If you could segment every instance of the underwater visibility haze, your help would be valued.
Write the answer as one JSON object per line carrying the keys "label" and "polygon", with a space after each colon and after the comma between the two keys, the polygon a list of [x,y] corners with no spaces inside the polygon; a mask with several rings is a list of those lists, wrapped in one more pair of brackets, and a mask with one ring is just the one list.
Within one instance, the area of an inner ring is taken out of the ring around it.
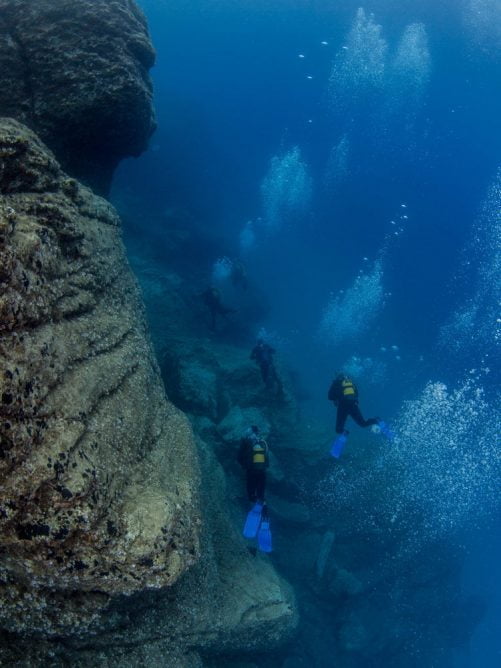
{"label": "underwater visibility haze", "polygon": [[[335,563],[338,535],[352,535],[339,549],[355,583],[318,592],[304,567],[290,565],[278,538],[274,563],[297,589],[302,629],[285,665],[346,666],[495,666],[500,664],[500,559],[499,345],[501,157],[501,5],[491,0],[374,2],[232,1],[178,3],[143,0],[159,58],[153,73],[158,124],[149,152],[136,163],[123,163],[115,179],[114,198],[124,216],[128,250],[138,257],[147,246],[158,271],[171,271],[167,249],[170,229],[189,219],[196,248],[186,250],[193,290],[215,281],[237,313],[217,336],[250,349],[259,333],[272,345],[295,380],[301,421],[312,433],[306,451],[323,446],[334,433],[334,411],[325,394],[336,371],[342,369],[357,380],[363,410],[385,416],[397,435],[391,444],[363,434],[353,423],[345,460],[302,463],[300,501],[310,509],[313,525],[322,520],[335,537],[330,558]],[[318,552],[318,541],[303,526],[287,551]],[[248,292],[236,291],[230,279],[232,261],[245,264]],[[454,584],[442,585],[437,565],[451,558],[458,570]],[[374,618],[380,616],[394,642],[387,655]],[[335,647],[342,633],[365,636],[344,641],[353,651],[341,659]],[[153,323],[161,296],[156,294],[150,307]],[[392,585],[381,571],[394,570]],[[316,625],[328,635],[318,642]],[[364,643],[381,646],[365,654]],[[263,312],[251,308],[257,298]]]}
{"label": "underwater visibility haze", "polygon": [[500,374],[501,310],[501,0],[246,0],[73,0],[54,11],[60,0],[0,0],[0,60],[11,94],[0,93],[0,144],[0,301],[2,362],[0,455],[0,663],[7,665],[253,668],[492,668],[501,667],[501,513]]}

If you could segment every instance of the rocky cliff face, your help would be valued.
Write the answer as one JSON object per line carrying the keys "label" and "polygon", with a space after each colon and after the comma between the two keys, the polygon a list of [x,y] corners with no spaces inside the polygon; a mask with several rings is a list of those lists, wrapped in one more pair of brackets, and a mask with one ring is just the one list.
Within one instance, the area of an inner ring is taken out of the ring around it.
{"label": "rocky cliff face", "polygon": [[[11,119],[1,119],[0,132],[0,627],[14,635],[1,642],[0,661],[32,666],[50,655],[77,665],[92,665],[113,646],[108,665],[200,665],[197,651],[213,653],[267,649],[283,641],[296,627],[295,597],[266,560],[250,556],[226,509],[225,477],[210,448],[201,442],[203,513],[199,511],[199,466],[192,433],[185,417],[167,401],[145,327],[141,299],[124,254],[118,218],[110,205],[63,173],[54,157],[30,130]],[[38,641],[20,640],[19,635],[39,635]]]}
{"label": "rocky cliff face", "polygon": [[0,625],[13,630],[39,630],[48,635],[85,631],[87,621],[81,606],[91,615],[106,603],[109,596],[172,584],[198,556],[197,466],[191,430],[185,418],[166,401],[156,362],[148,341],[138,289],[125,258],[117,216],[111,206],[62,172],[53,156],[28,129],[9,119],[0,122],[0,548]]}
{"label": "rocky cliff face", "polygon": [[145,148],[155,125],[152,104],[152,90],[148,72],[155,58],[144,17],[133,0],[0,0],[0,116],[11,116],[23,122],[36,132],[55,154],[65,170],[102,194],[107,194],[114,168],[123,157],[139,155]]}
{"label": "rocky cliff face", "polygon": [[154,126],[148,70],[155,59],[144,20],[133,0],[0,0],[0,114],[13,117],[0,119],[0,663],[22,666],[43,665],[176,666],[202,666],[201,655],[269,649],[287,639],[298,623],[293,593],[265,558],[251,556],[237,530],[243,519],[229,516],[225,476],[209,444],[195,440],[185,416],[167,400],[149,340],[141,298],[124,254],[118,217],[110,205],[74,179],[75,175],[105,194],[114,168],[122,157],[141,153]]}

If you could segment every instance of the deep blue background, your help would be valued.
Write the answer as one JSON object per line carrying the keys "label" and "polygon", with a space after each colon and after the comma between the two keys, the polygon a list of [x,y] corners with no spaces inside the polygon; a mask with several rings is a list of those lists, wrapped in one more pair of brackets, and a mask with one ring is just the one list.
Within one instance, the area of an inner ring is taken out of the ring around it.
{"label": "deep blue background", "polygon": [[[318,193],[329,149],[339,136],[331,121],[325,94],[332,61],[352,23],[358,3],[298,2],[193,2],[180,4],[144,1],[159,59],[153,73],[159,126],[150,152],[139,161],[124,165],[116,179],[116,191],[132,183],[144,206],[160,216],[167,207],[178,205],[194,212],[215,235],[225,237],[228,254],[233,250],[243,222],[260,214],[259,187],[272,156],[297,144],[310,167]],[[364,167],[355,182],[349,183],[334,207],[317,196],[311,210],[312,224],[302,230],[300,262],[315,266],[315,278],[293,270],[296,258],[291,237],[291,254],[275,253],[274,266],[259,268],[264,285],[271,286],[270,272],[287,280],[274,282],[280,290],[275,299],[276,325],[289,325],[294,318],[286,292],[297,295],[302,306],[301,320],[317,318],[330,291],[350,284],[360,267],[363,255],[373,259],[400,202],[408,203],[410,221],[397,253],[392,254],[386,279],[388,291],[393,293],[388,315],[400,343],[426,348],[434,343],[437,326],[460,296],[451,293],[450,280],[476,211],[495,172],[501,145],[498,124],[501,108],[498,92],[498,62],[474,43],[465,28],[460,2],[365,2],[366,12],[373,11],[392,50],[406,24],[423,20],[428,31],[433,73],[419,122],[422,130],[417,150],[422,159],[410,165],[404,148],[389,164],[379,155],[358,155]],[[364,127],[359,127],[359,140],[363,137]]]}
{"label": "deep blue background", "polygon": [[[342,189],[331,199],[322,190],[323,171],[332,145],[338,141],[342,128],[326,92],[332,63],[353,23],[358,1],[236,0],[176,2],[142,0],[158,55],[153,74],[158,125],[149,150],[141,159],[124,163],[116,175],[113,196],[125,218],[125,237],[162,238],[166,210],[174,208],[189,212],[201,234],[214,242],[204,259],[208,282],[212,263],[219,255],[238,255],[238,236],[245,222],[262,215],[260,186],[272,156],[298,145],[313,177],[314,193],[311,208],[299,225],[261,243],[248,265],[251,281],[265,294],[271,308],[267,321],[249,322],[248,345],[261,325],[280,336],[286,358],[302,375],[312,397],[310,409],[330,410],[324,396],[333,370],[351,354],[380,358],[380,345],[399,344],[402,364],[391,363],[385,400],[378,391],[368,399],[386,411],[396,410],[403,399],[413,397],[427,378],[453,383],[475,359],[447,360],[436,353],[439,329],[468,296],[478,265],[464,267],[464,250],[471,237],[473,224],[498,167],[501,154],[500,46],[493,32],[474,32],[467,0],[376,0],[364,2],[364,9],[374,14],[392,53],[406,25],[422,21],[427,29],[432,68],[422,109],[418,113],[411,152],[405,134],[395,132],[383,149],[374,150],[375,128],[367,110],[359,109],[353,135],[356,163]],[[404,234],[387,252],[384,267],[384,288],[391,295],[381,316],[366,335],[337,349],[323,349],[315,336],[330,293],[350,287],[366,256],[374,261],[401,203],[406,203],[409,217]],[[472,651],[471,666],[499,666],[499,649],[486,628]],[[472,588],[481,553],[474,549],[464,586]]]}

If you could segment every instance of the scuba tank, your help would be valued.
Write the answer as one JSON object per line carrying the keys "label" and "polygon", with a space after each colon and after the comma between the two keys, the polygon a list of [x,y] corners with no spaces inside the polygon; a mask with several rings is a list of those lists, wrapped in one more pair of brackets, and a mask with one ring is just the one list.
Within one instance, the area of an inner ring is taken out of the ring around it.
{"label": "scuba tank", "polygon": [[267,452],[268,448],[265,439],[259,439],[254,442],[252,446],[252,455],[251,457],[252,467],[256,469],[261,469],[266,467],[267,461]]}

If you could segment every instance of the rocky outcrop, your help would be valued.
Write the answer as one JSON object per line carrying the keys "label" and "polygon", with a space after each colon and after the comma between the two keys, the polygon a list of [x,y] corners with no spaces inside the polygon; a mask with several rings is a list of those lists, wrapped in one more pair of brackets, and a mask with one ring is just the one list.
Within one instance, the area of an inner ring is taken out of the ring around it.
{"label": "rocky outcrop", "polygon": [[133,0],[0,0],[0,116],[11,116],[24,123],[36,132],[55,154],[65,170],[102,194],[107,194],[114,168],[123,157],[139,155],[146,147],[155,125],[152,104],[152,90],[148,72],[153,64],[155,56],[143,15]]}
{"label": "rocky outcrop", "polygon": [[[202,656],[267,650],[286,641],[298,622],[293,593],[266,557],[249,552],[239,532],[244,512],[236,506],[228,509],[225,474],[214,456],[213,444],[198,439],[199,456],[187,418],[166,399],[146,328],[142,303],[120,239],[120,223],[113,208],[71,177],[76,176],[106,194],[114,167],[123,156],[141,153],[153,128],[149,75],[154,56],[143,17],[132,0],[0,0],[0,113],[14,118],[0,119],[0,664],[35,665],[202,667]],[[231,407],[218,374],[195,357],[187,364],[177,357],[176,388],[201,421],[208,414],[208,434]]]}
{"label": "rocky outcrop", "polygon": [[200,666],[200,655],[270,649],[291,635],[298,620],[290,587],[276,574],[267,557],[250,555],[236,528],[244,521],[228,514],[225,476],[210,447],[200,440],[198,458],[191,430],[183,415],[167,402],[147,334],[138,290],[125,258],[118,219],[112,207],[63,173],[53,156],[27,128],[8,118],[0,121],[0,591],[1,662],[39,666],[51,655],[52,665],[164,666]]}
{"label": "rocky outcrop", "polygon": [[199,514],[197,508],[198,467],[191,430],[184,416],[167,402],[147,335],[138,288],[125,258],[118,218],[110,205],[65,175],[51,154],[30,131],[13,120],[0,120],[0,625],[5,629],[59,635],[88,632],[97,612],[108,605],[110,597],[173,584],[198,557]]}
{"label": "rocky outcrop", "polygon": [[176,405],[191,416],[202,416],[209,419],[216,425],[220,437],[227,443],[237,443],[245,430],[250,424],[257,424],[266,435],[273,431],[275,437],[284,444],[289,444],[297,426],[297,405],[291,390],[289,379],[283,369],[279,370],[285,392],[282,396],[264,387],[258,367],[250,360],[248,351],[237,346],[200,338],[192,338],[188,335],[181,340],[169,339],[167,344],[160,353],[160,363],[168,394]]}
{"label": "rocky outcrop", "polygon": [[[108,617],[116,622],[112,628],[103,627],[100,632],[83,639],[76,637],[66,639],[64,644],[42,640],[35,643],[19,640],[10,654],[0,651],[0,661],[19,660],[19,644],[23,648],[24,662],[15,664],[22,666],[42,665],[47,656],[51,657],[51,667],[72,665],[76,668],[92,666],[139,668],[199,668],[205,664],[201,658],[256,651],[267,651],[284,642],[294,631],[298,620],[294,597],[290,587],[277,574],[266,557],[259,554],[252,556],[247,550],[227,512],[227,494],[225,476],[208,446],[200,441],[201,470],[204,481],[201,491],[204,520],[201,538],[201,557],[198,563],[169,590],[144,592],[125,602],[118,600],[108,609]],[[224,660],[215,659],[210,665],[223,665]]]}

